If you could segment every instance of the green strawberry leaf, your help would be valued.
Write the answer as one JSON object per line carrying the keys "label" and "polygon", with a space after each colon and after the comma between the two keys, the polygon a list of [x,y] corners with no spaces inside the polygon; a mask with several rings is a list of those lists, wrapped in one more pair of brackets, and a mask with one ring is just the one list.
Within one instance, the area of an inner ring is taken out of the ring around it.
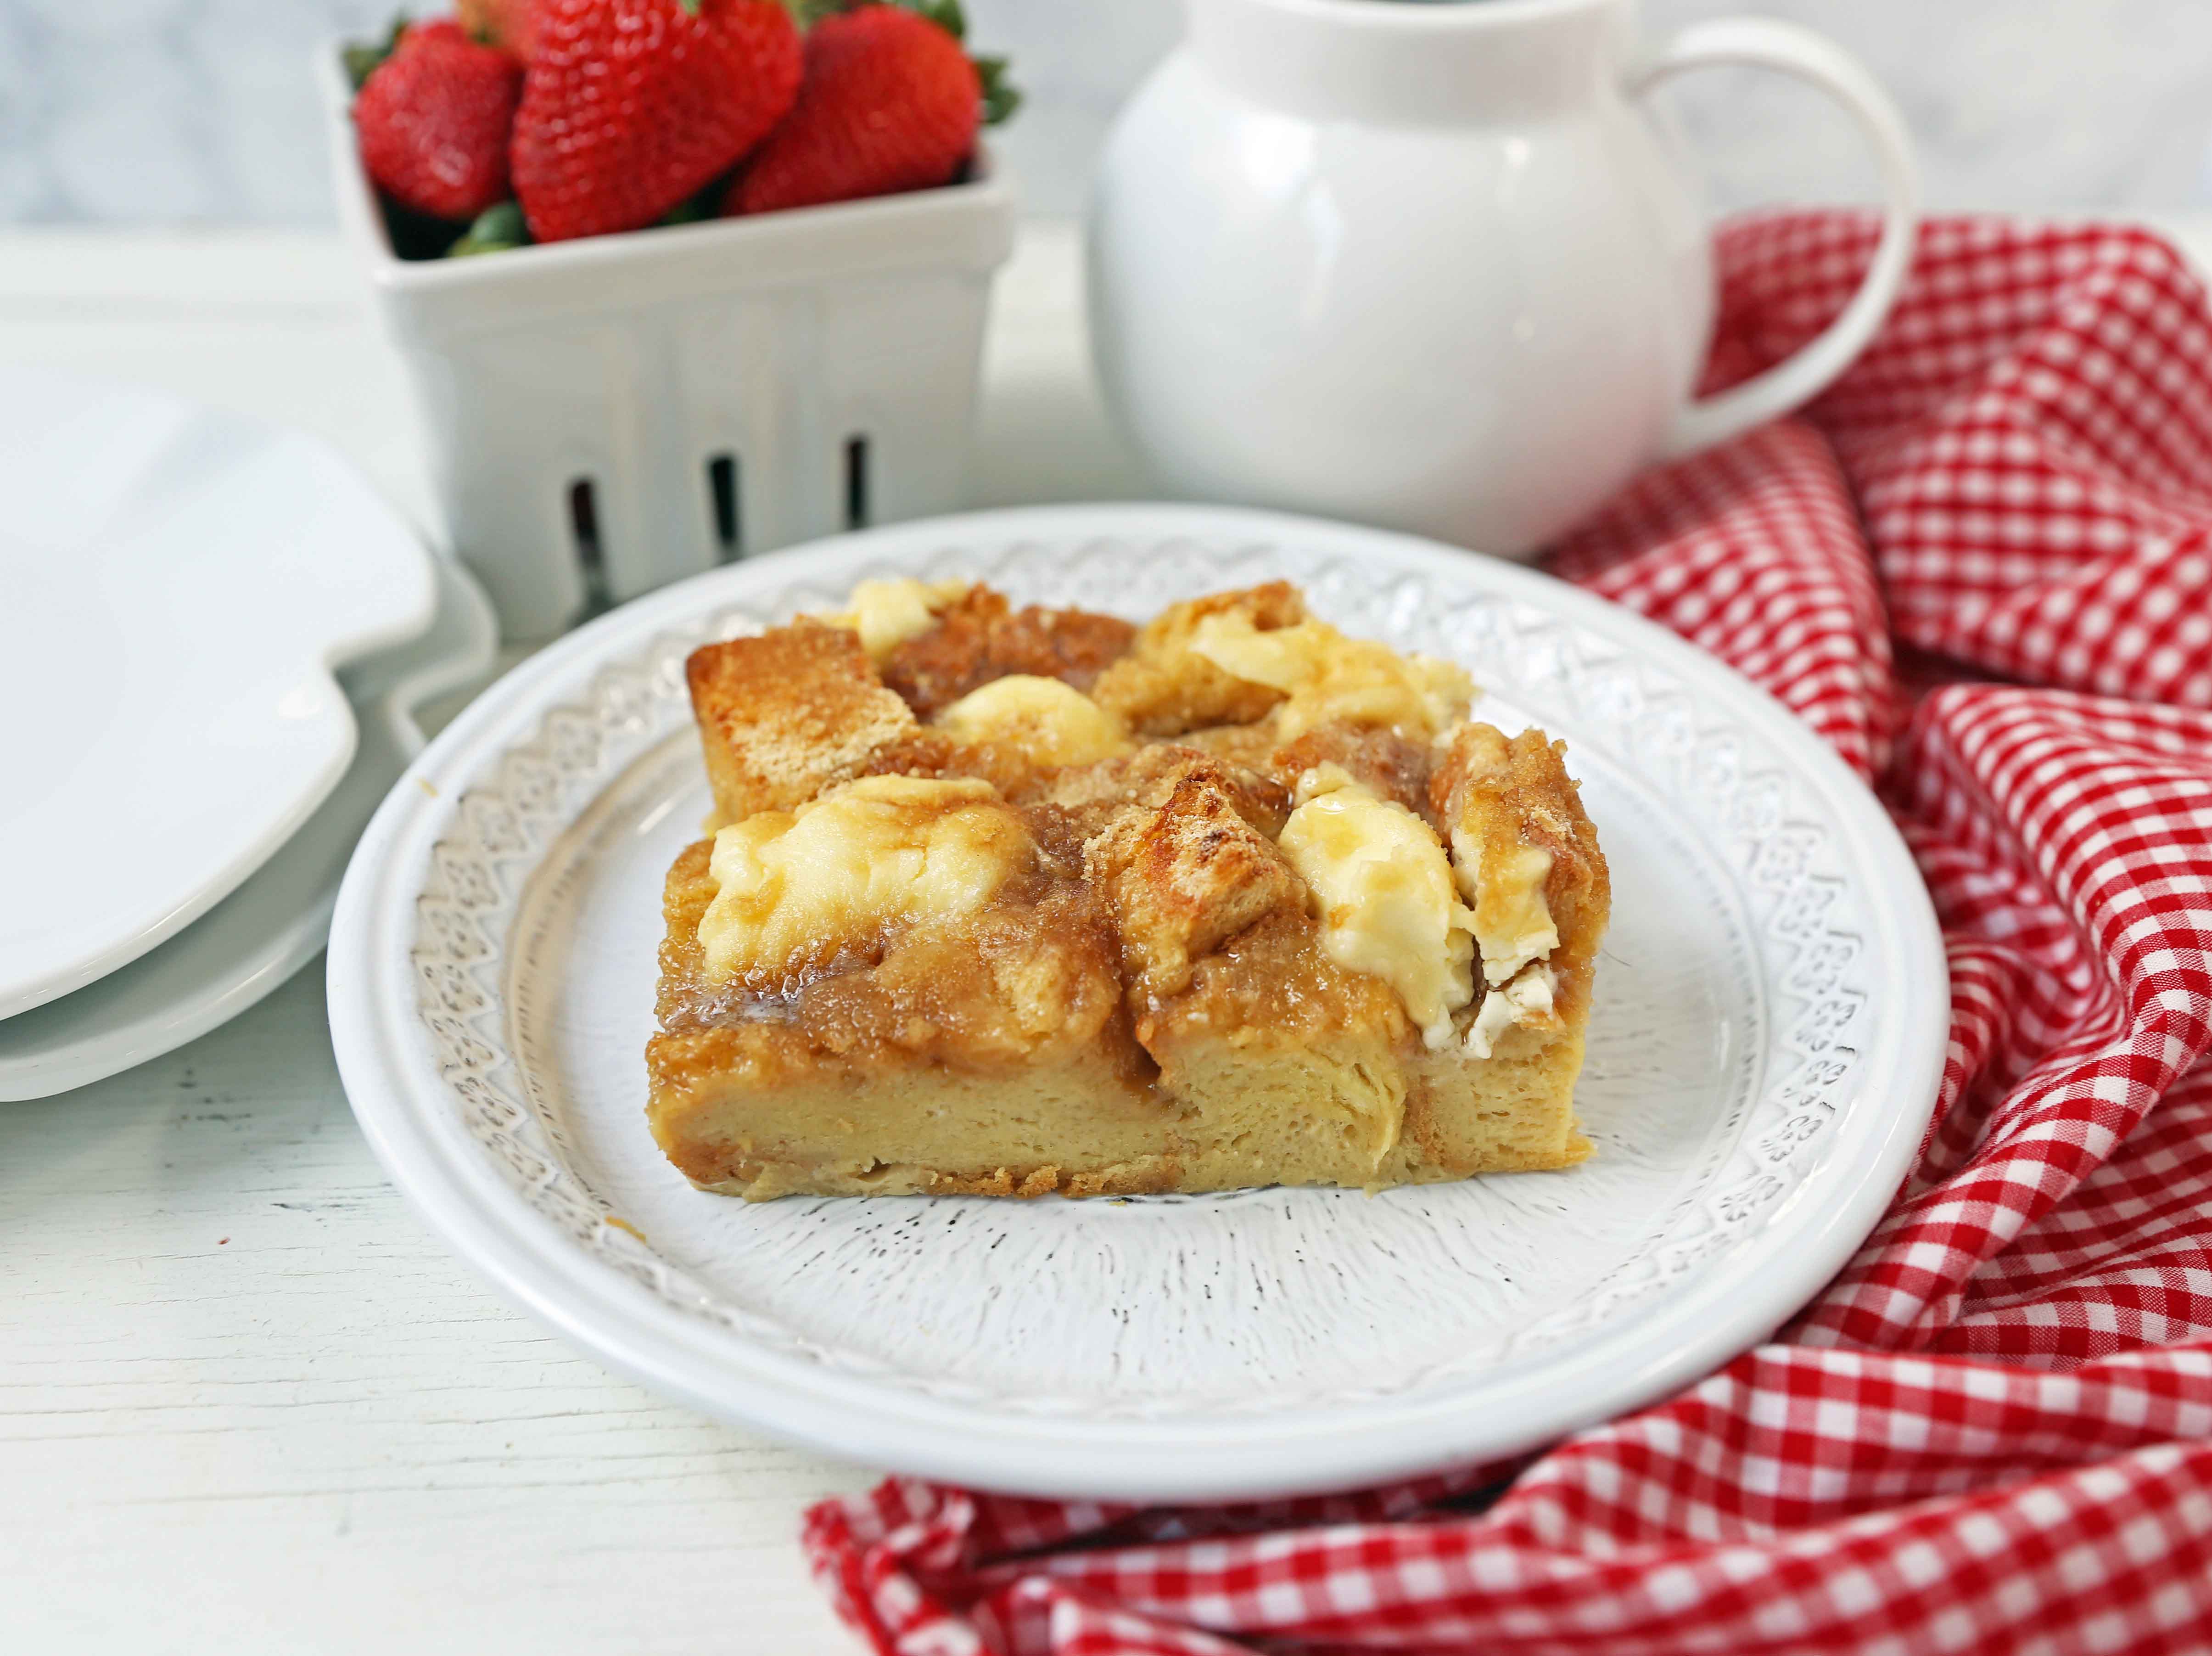
{"label": "green strawberry leaf", "polygon": [[680,203],[665,214],[657,222],[659,226],[673,226],[710,220],[715,216],[724,180],[719,177],[715,182]]}
{"label": "green strawberry leaf", "polygon": [[342,61],[354,90],[358,91],[374,70],[392,53],[410,20],[405,13],[396,14],[385,37],[380,40],[347,43],[341,50]]}
{"label": "green strawberry leaf", "polygon": [[938,25],[958,40],[965,40],[967,24],[960,0],[917,0],[911,8],[927,20]]}
{"label": "green strawberry leaf", "polygon": [[1007,80],[1008,59],[1004,57],[972,56],[971,59],[981,81],[985,125],[999,125],[1011,118],[1022,103],[1022,93]]}
{"label": "green strawberry leaf", "polygon": [[529,246],[532,240],[520,204],[511,200],[495,204],[478,216],[464,234],[448,247],[447,258],[467,257]]}

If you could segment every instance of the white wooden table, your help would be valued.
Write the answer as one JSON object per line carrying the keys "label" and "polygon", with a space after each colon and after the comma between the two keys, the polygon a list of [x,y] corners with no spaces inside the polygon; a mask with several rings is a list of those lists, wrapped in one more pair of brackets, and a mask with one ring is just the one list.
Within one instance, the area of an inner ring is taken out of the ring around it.
{"label": "white wooden table", "polygon": [[[804,1505],[873,1477],[720,1426],[609,1375],[507,1306],[428,1233],[385,1179],[353,1123],[331,1058],[319,961],[245,1017],[164,1060],[51,1101],[0,1105],[0,1653],[166,1653],[565,1656],[754,1651],[794,1656],[855,1649],[805,1574],[793,1538]],[[426,478],[403,383],[335,240],[293,234],[110,235],[0,234],[0,362],[36,361],[140,380],[311,429],[339,445],[417,521],[429,521]],[[1077,310],[1076,241],[1064,226],[1029,232],[998,290],[987,361],[981,503],[1124,496],[1142,490],[1091,391]]]}
{"label": "white wooden table", "polygon": [[[424,1230],[383,1177],[354,1126],[331,1061],[319,964],[235,1023],[141,1069],[53,1100],[0,1106],[0,1653],[333,1656],[406,1650],[413,1656],[635,1656],[688,1652],[845,1653],[854,1647],[805,1578],[793,1537],[804,1505],[873,1477],[709,1422],[607,1374],[501,1302]],[[403,386],[334,240],[275,234],[142,236],[0,234],[0,362],[37,361],[149,381],[315,431],[340,446],[418,522],[428,521],[424,472]],[[1105,425],[1085,365],[1073,234],[1037,226],[1000,282],[986,362],[981,503],[1132,496],[1143,484]],[[2170,224],[2203,263],[2212,254],[2212,218]]]}

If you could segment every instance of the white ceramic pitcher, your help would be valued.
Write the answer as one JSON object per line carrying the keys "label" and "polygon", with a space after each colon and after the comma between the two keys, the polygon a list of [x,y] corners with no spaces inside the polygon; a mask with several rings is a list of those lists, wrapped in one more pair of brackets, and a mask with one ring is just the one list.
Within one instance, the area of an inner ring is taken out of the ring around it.
{"label": "white ceramic pitcher", "polygon": [[[1655,52],[1637,44],[1635,0],[1188,0],[1188,37],[1135,95],[1109,137],[1091,204],[1089,272],[1093,345],[1108,399],[1166,486],[1194,496],[1286,507],[1404,528],[1504,555],[1527,555],[1596,505],[1645,464],[1712,446],[1802,404],[1832,381],[1865,346],[1892,305],[1911,257],[1919,192],[1902,119],[1870,76],[1840,48],[1803,28],[1762,19],[1694,25]],[[1692,400],[1714,320],[1708,228],[1642,98],[1662,80],[1721,64],[1773,68],[1825,88],[1857,119],[1879,161],[1888,216],[1879,251],[1855,299],[1830,328],[1795,356],[1723,395]]]}

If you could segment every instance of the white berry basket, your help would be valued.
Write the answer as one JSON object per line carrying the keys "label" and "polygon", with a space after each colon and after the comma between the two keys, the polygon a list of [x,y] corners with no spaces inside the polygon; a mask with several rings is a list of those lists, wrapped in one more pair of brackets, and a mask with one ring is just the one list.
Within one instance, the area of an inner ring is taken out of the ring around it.
{"label": "white berry basket", "polygon": [[545,639],[600,604],[622,601],[721,563],[847,528],[943,513],[963,503],[972,455],[977,379],[991,277],[1012,249],[1014,198],[981,145],[969,180],[939,189],[750,218],[663,228],[454,260],[400,259],[357,155],[349,85],[334,47],[317,60],[327,107],[338,211],[415,388],[450,544],[487,588],[509,639]]}

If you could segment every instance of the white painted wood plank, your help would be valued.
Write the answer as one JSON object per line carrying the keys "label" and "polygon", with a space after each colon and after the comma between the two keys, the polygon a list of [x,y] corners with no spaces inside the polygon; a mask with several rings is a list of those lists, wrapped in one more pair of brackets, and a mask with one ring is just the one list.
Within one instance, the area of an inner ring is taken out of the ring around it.
{"label": "white painted wood plank", "polygon": [[[0,1111],[0,1649],[85,1652],[423,1652],[842,1651],[853,1647],[805,1576],[793,1543],[799,1512],[820,1495],[864,1487],[872,1476],[721,1428],[611,1377],[498,1302],[415,1221],[370,1158],[343,1105],[329,1056],[318,965],[250,1014],[167,1060],[59,1099]],[[434,523],[404,381],[334,240],[257,233],[216,236],[0,235],[0,356],[149,381],[318,433],[349,454],[419,523]],[[1028,237],[1001,284],[988,356],[981,496],[992,502],[1139,491],[1091,388],[1079,328],[1076,240],[1064,227]]]}
{"label": "white painted wood plank", "polygon": [[0,1110],[0,1650],[34,1652],[423,1653],[845,1652],[854,1647],[805,1578],[793,1543],[800,1509],[820,1495],[865,1487],[872,1477],[719,1427],[611,1376],[497,1301],[418,1224],[371,1158],[343,1102],[327,1045],[319,964],[244,1018],[167,1059],[61,1099]]}
{"label": "white painted wood plank", "polygon": [[348,250],[334,233],[262,228],[182,230],[125,228],[11,228],[0,232],[0,308],[58,315],[74,309],[166,311],[189,318],[215,311],[243,311],[262,315],[337,307],[351,309],[363,289]]}
{"label": "white painted wood plank", "polygon": [[[212,404],[308,431],[337,447],[415,523],[434,535],[438,519],[430,498],[423,454],[399,364],[378,337],[365,307],[278,311],[260,314],[226,307],[172,314],[121,305],[110,315],[91,307],[51,314],[0,299],[0,363],[36,363],[91,375],[151,384]],[[0,270],[9,263],[9,240],[0,237]]]}
{"label": "white painted wood plank", "polygon": [[[496,1300],[416,1221],[371,1159],[343,1102],[329,1055],[319,964],[246,1017],[167,1059],[65,1098],[0,1110],[0,1652],[351,1655],[404,1648],[428,1656],[756,1651],[802,1656],[854,1650],[804,1575],[793,1541],[799,1510],[822,1495],[865,1487],[872,1476],[716,1426],[609,1375]],[[149,381],[317,432],[347,452],[420,523],[434,521],[404,384],[334,238],[261,232],[196,234],[0,234],[0,361],[33,361]],[[1031,226],[1000,283],[987,351],[979,496],[985,503],[1139,495],[1144,483],[1108,425],[1088,374],[1073,231]],[[2212,270],[2212,216],[2159,221]]]}

